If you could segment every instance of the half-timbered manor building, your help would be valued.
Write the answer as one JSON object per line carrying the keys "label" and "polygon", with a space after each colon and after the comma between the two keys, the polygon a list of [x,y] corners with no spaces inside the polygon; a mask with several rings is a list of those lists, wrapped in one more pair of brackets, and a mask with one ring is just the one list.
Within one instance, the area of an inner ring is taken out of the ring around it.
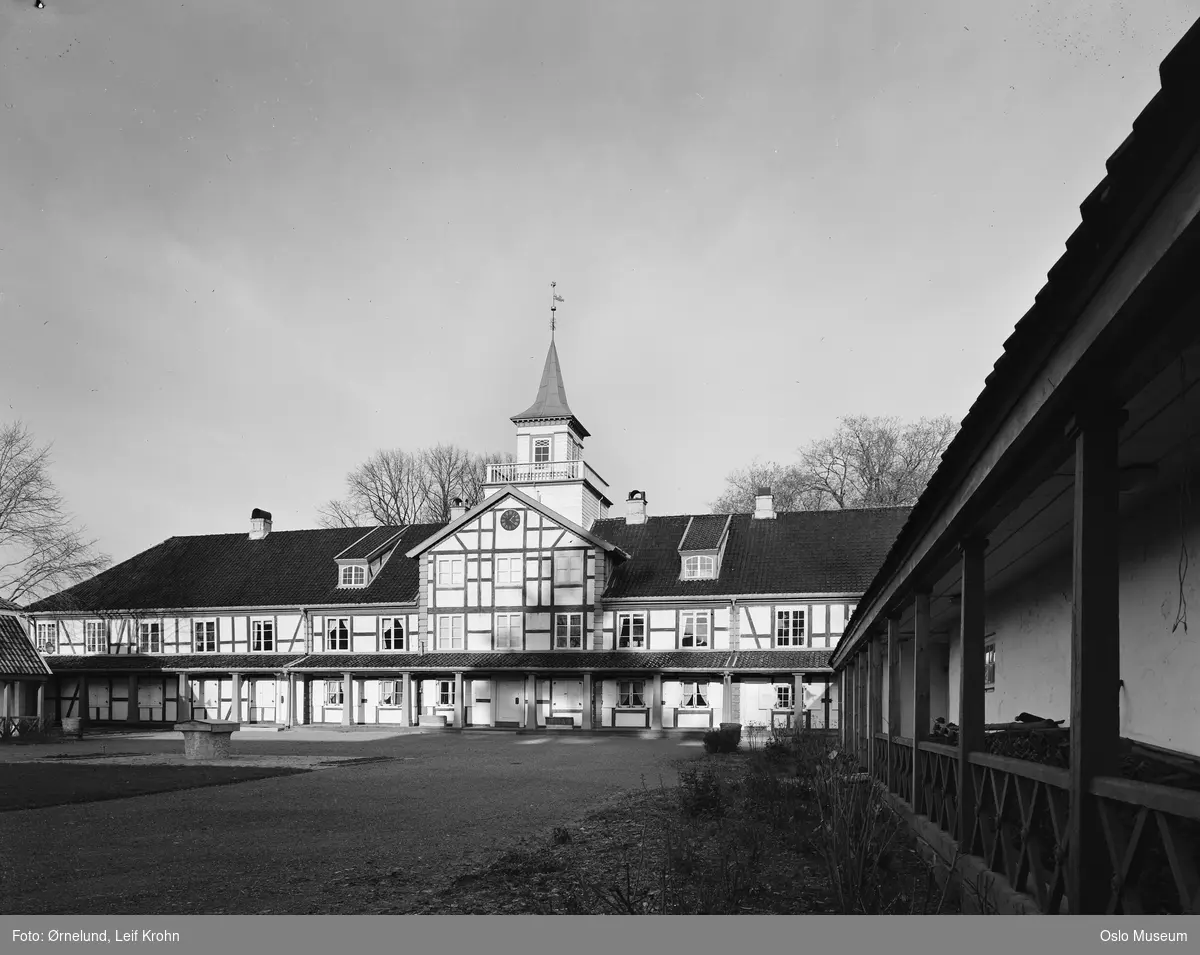
{"label": "half-timbered manor building", "polygon": [[169,723],[191,717],[269,724],[508,726],[521,728],[702,729],[727,721],[823,727],[836,722],[837,702],[827,662],[847,619],[903,522],[907,509],[776,513],[764,488],[753,514],[650,516],[645,492],[630,492],[623,517],[611,517],[607,483],[583,459],[587,431],[568,405],[556,348],[552,340],[534,404],[516,417],[516,461],[490,467],[484,502],[469,510],[458,506],[449,523],[273,532],[270,513],[255,509],[249,532],[173,538],[28,609],[32,636],[53,672],[47,704],[54,715],[95,722]]}

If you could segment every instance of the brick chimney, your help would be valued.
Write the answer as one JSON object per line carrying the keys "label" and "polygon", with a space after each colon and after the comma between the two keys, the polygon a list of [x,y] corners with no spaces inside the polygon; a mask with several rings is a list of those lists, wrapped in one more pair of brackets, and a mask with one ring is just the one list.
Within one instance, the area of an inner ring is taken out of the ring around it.
{"label": "brick chimney", "polygon": [[771,488],[767,487],[758,488],[755,500],[755,508],[754,517],[757,519],[773,519],[777,516],[773,506],[773,500]]}
{"label": "brick chimney", "polygon": [[627,524],[643,524],[646,520],[646,513],[647,501],[645,491],[632,490],[627,497],[625,519]]}
{"label": "brick chimney", "polygon": [[451,502],[449,514],[450,520],[454,521],[460,518],[466,513],[467,509],[464,504],[462,498],[456,497]]}
{"label": "brick chimney", "polygon": [[249,540],[257,540],[265,538],[271,532],[272,522],[271,513],[255,507],[252,512],[251,517],[251,526],[249,536]]}

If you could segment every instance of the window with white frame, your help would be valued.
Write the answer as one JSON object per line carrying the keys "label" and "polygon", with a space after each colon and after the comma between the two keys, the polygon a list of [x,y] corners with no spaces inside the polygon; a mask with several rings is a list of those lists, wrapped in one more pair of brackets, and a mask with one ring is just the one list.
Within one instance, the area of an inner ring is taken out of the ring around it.
{"label": "window with white frame", "polygon": [[161,623],[157,621],[141,622],[139,626],[139,652],[146,653],[162,653],[162,636]]}
{"label": "window with white frame", "polygon": [[628,681],[618,681],[618,688],[617,707],[622,708],[645,707],[645,696],[644,692],[645,682],[641,680],[630,680]]}
{"label": "window with white frame", "polygon": [[583,643],[583,613],[556,613],[555,618],[555,649],[582,649]]}
{"label": "window with white frame", "polygon": [[464,650],[464,615],[442,615],[437,617],[437,642],[439,650]]}
{"label": "window with white frame", "polygon": [[464,557],[438,557],[436,561],[436,582],[438,586],[458,587],[463,585],[464,579]]}
{"label": "window with white frame", "polygon": [[802,609],[791,609],[776,611],[775,643],[777,647],[804,647],[806,626],[806,611]]}
{"label": "window with white frame", "polygon": [[398,707],[403,705],[403,683],[399,680],[381,680],[379,684],[380,706],[387,707]]}
{"label": "window with white frame", "polygon": [[326,681],[326,706],[342,706],[344,703],[344,684],[340,681]]}
{"label": "window with white frame", "polygon": [[685,558],[683,572],[684,579],[712,579],[715,575],[715,557],[698,555]]}
{"label": "window with white frame", "polygon": [[646,614],[642,612],[617,613],[617,649],[640,649],[645,647],[646,637]]}
{"label": "window with white frame", "polygon": [[437,682],[437,690],[436,697],[438,706],[452,706],[456,704],[456,684],[454,680],[441,680]]}
{"label": "window with white frame", "polygon": [[39,652],[53,654],[57,652],[57,632],[58,628],[56,621],[36,622],[36,645]]}
{"label": "window with white frame", "polygon": [[217,625],[215,620],[195,620],[193,624],[193,647],[195,653],[217,653]]}
{"label": "window with white frame", "polygon": [[382,650],[403,651],[405,648],[405,634],[403,617],[384,617],[381,621],[381,646]]}
{"label": "window with white frame", "polygon": [[364,586],[366,581],[366,568],[361,565],[350,565],[341,567],[341,585],[347,587],[355,587]]}
{"label": "window with white frame", "polygon": [[557,553],[554,558],[554,579],[556,584],[565,585],[580,585],[583,581],[583,572],[584,556],[580,553]]}
{"label": "window with white frame", "polygon": [[681,613],[681,627],[680,646],[686,648],[706,648],[710,646],[710,613],[706,611],[689,611]]}
{"label": "window with white frame", "polygon": [[547,464],[550,460],[551,441],[547,438],[542,438],[534,440],[533,451],[533,462],[536,464]]}
{"label": "window with white frame", "polygon": [[705,708],[709,707],[708,698],[708,683],[682,683],[681,708]]}
{"label": "window with white frame", "polygon": [[996,655],[995,642],[984,645],[984,684],[985,688],[994,688],[995,684],[996,666]]}
{"label": "window with white frame", "polygon": [[496,586],[509,586],[522,584],[524,577],[524,559],[520,556],[496,557],[494,574]]}
{"label": "window with white frame", "polygon": [[275,648],[275,628],[273,620],[251,620],[251,652],[273,652]]}
{"label": "window with white frame", "polygon": [[495,642],[495,650],[508,649],[519,650],[522,646],[522,613],[498,613],[496,617]]}
{"label": "window with white frame", "polygon": [[333,651],[349,650],[351,645],[350,617],[327,617],[326,622],[326,650]]}
{"label": "window with white frame", "polygon": [[775,709],[789,710],[794,708],[794,686],[789,683],[787,684],[777,684],[774,686],[775,696]]}
{"label": "window with white frame", "polygon": [[84,627],[86,653],[106,653],[108,649],[108,636],[109,632],[107,620],[86,621]]}

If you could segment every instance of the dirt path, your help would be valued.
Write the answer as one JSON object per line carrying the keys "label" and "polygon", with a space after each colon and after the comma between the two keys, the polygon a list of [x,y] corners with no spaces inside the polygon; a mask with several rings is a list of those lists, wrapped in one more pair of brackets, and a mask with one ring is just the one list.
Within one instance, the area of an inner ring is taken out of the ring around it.
{"label": "dirt path", "polygon": [[[400,736],[355,749],[354,755],[392,755],[397,759],[228,786],[0,814],[0,910],[9,913],[323,913],[404,912],[463,873],[486,864],[517,841],[580,817],[589,807],[625,788],[677,780],[672,762],[698,753],[693,742],[628,738],[448,734]],[[295,754],[305,754],[303,744],[291,744]]]}

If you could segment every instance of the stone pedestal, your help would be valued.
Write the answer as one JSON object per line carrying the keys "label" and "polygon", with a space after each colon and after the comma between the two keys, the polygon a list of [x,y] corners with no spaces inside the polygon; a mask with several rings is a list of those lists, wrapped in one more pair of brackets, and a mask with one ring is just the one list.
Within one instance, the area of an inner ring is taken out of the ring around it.
{"label": "stone pedestal", "polygon": [[185,758],[190,759],[220,759],[229,758],[231,754],[231,734],[241,727],[235,722],[189,721],[175,724],[174,729],[183,734],[185,747]]}

